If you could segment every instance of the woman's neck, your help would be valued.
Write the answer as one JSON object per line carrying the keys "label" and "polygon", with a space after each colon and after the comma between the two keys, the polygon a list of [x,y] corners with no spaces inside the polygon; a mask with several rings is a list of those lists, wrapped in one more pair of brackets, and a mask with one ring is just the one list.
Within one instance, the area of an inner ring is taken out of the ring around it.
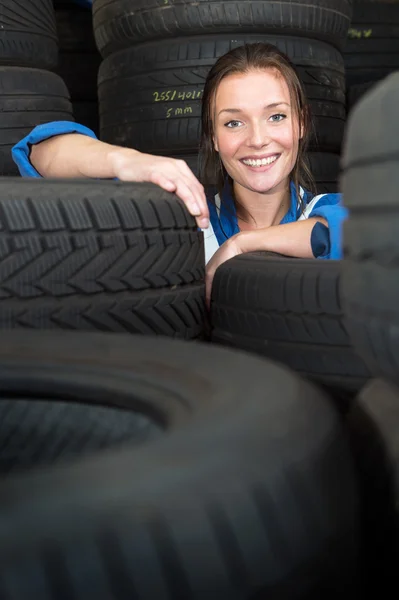
{"label": "woman's neck", "polygon": [[238,222],[241,229],[256,229],[265,228],[279,224],[289,209],[291,202],[291,197],[289,181],[286,181],[280,188],[268,193],[262,193],[254,192],[234,182],[233,187]]}

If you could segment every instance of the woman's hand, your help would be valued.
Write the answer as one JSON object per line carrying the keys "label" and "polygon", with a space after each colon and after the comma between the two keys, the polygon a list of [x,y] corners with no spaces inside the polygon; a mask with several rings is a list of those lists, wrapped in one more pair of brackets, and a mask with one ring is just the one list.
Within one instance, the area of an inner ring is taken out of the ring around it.
{"label": "woman's hand", "polygon": [[204,189],[185,161],[142,153],[134,149],[116,146],[101,141],[78,133],[70,133],[61,135],[56,135],[32,146],[30,157],[31,163],[43,177],[66,178],[83,178],[110,179],[115,178],[125,181],[154,183],[169,192],[173,192],[180,197],[191,214],[196,217],[197,225],[205,230],[209,225],[209,213]]}
{"label": "woman's hand", "polygon": [[241,243],[243,235],[239,233],[230,238],[225,242],[222,245],[213,256],[206,266],[206,303],[208,308],[210,308],[211,292],[213,280],[216,270],[219,266],[228,260],[244,252]]}
{"label": "woman's hand", "polygon": [[109,154],[114,176],[119,179],[125,181],[150,182],[159,186],[169,192],[173,192],[181,198],[191,215],[195,216],[198,227],[205,229],[209,226],[209,213],[204,189],[184,160],[181,160],[142,153],[135,150],[118,148]]}
{"label": "woman's hand", "polygon": [[216,270],[222,263],[239,254],[257,251],[273,252],[285,256],[301,258],[315,258],[313,252],[311,242],[311,234],[314,227],[318,222],[328,226],[327,220],[318,216],[300,221],[268,227],[263,229],[244,231],[237,234],[228,239],[219,249],[214,255],[209,262],[206,269],[206,300],[208,307],[210,306],[211,290],[214,275]]}

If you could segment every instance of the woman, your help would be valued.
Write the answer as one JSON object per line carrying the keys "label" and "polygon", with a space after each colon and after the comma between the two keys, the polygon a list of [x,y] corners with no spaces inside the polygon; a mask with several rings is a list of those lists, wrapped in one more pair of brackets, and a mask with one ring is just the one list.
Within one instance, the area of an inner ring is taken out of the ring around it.
{"label": "woman", "polygon": [[289,59],[273,45],[258,43],[238,47],[220,58],[209,73],[204,90],[202,112],[202,133],[200,151],[202,181],[213,181],[217,186],[207,188],[206,198],[203,188],[184,162],[140,153],[135,150],[117,147],[98,141],[89,129],[67,122],[40,126],[13,148],[13,155],[22,175],[28,176],[116,178],[132,181],[150,181],[180,196],[205,232],[205,247],[207,266],[207,301],[216,267],[239,253],[264,250],[301,258],[341,258],[340,229],[346,215],[338,193],[315,196],[313,182],[306,160],[306,149],[311,130],[310,114],[302,86]]}

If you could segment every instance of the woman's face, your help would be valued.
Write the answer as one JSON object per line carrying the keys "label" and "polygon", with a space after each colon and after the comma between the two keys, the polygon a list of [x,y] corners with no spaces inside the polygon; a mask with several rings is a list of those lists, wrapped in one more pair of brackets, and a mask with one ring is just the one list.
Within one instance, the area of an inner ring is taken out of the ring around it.
{"label": "woman's face", "polygon": [[261,193],[273,192],[285,188],[297,158],[299,138],[298,120],[292,109],[288,85],[281,75],[271,70],[264,70],[231,75],[222,80],[217,90],[213,107],[214,115],[214,144],[227,171],[236,184],[254,192]]}

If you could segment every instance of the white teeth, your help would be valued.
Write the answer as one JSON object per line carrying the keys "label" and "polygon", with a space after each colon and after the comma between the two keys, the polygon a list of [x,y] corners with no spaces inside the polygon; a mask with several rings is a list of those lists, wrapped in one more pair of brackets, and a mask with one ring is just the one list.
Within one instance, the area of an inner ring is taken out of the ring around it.
{"label": "white teeth", "polygon": [[253,160],[251,159],[243,160],[243,163],[247,165],[252,167],[256,167],[265,166],[271,164],[277,160],[278,156],[277,157],[276,155],[271,157],[262,159]]}

